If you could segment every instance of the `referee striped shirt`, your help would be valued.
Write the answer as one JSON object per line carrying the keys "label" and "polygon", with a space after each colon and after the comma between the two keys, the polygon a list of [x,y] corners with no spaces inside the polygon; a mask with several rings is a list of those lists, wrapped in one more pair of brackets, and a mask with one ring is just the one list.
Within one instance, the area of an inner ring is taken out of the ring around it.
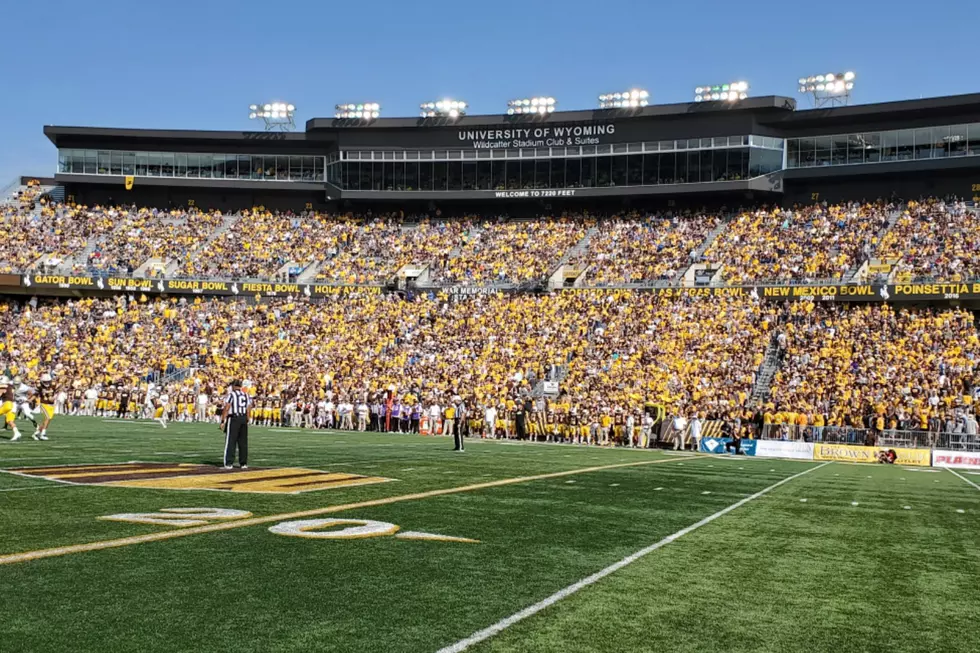
{"label": "referee striped shirt", "polygon": [[229,407],[229,416],[240,417],[246,416],[248,408],[251,403],[251,399],[248,394],[240,390],[232,390],[224,401]]}

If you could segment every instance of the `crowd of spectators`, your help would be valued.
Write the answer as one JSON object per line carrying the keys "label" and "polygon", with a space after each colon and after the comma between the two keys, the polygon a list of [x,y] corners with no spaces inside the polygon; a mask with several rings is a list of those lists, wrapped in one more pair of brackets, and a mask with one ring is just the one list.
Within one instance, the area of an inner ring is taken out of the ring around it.
{"label": "crowd of spectators", "polygon": [[173,260],[186,270],[194,270],[194,258],[209,237],[224,222],[221,212],[206,212],[195,209],[181,210],[133,209],[117,209],[111,217],[112,231],[100,241],[89,255],[86,265],[89,269],[119,274],[131,274],[150,258],[158,258],[164,263]]}
{"label": "crowd of spectators", "polygon": [[13,203],[28,211],[32,209],[41,198],[42,186],[39,180],[35,179],[31,179],[13,192],[11,198]]}
{"label": "crowd of spectators", "polygon": [[181,275],[211,278],[274,278],[285,265],[290,264],[293,272],[297,272],[314,263],[330,257],[348,246],[354,238],[358,227],[357,222],[341,217],[335,217],[311,211],[298,214],[275,212],[257,208],[243,212],[239,221],[212,241],[181,268]]}
{"label": "crowd of spectators", "polygon": [[57,265],[82,251],[91,240],[99,238],[110,229],[115,218],[114,210],[98,208],[92,210],[47,203],[42,200],[30,207],[22,206],[0,206],[4,235],[0,242],[0,271],[5,273],[32,270],[42,256],[47,255],[51,265]]}
{"label": "crowd of spectators", "polygon": [[878,243],[880,233],[887,224],[891,207],[882,203],[870,204],[853,203],[840,205],[819,204],[789,209],[774,208],[745,212],[735,217],[706,251],[704,257],[707,262],[725,265],[724,279],[733,284],[772,281],[841,281],[847,272],[871,256]]}
{"label": "crowd of spectators", "polygon": [[588,266],[588,284],[598,286],[644,282],[672,279],[691,265],[694,252],[720,223],[718,216],[704,215],[679,217],[645,216],[634,213],[626,216],[600,221],[590,239],[586,250],[575,255],[568,262],[572,264]]}
{"label": "crowd of spectators", "polygon": [[[642,423],[651,405],[686,419],[747,423],[763,413],[767,424],[819,427],[863,423],[869,413],[895,424],[925,428],[958,410],[972,412],[980,365],[980,345],[972,313],[956,309],[895,309],[887,305],[818,305],[808,302],[767,302],[747,297],[673,298],[629,290],[527,294],[492,294],[454,298],[442,293],[407,297],[361,291],[326,301],[292,298],[253,300],[157,299],[129,296],[0,304],[0,362],[32,383],[44,372],[54,373],[58,386],[77,397],[90,390],[126,389],[135,396],[146,392],[148,381],[178,369],[189,372],[166,391],[172,396],[194,396],[208,388],[215,400],[230,378],[246,378],[264,407],[302,406],[314,418],[318,404],[375,405],[383,394],[404,407],[454,406],[479,433],[492,413],[493,430],[516,435],[521,429],[513,417],[542,379],[560,378],[561,394],[547,403],[538,428],[542,435],[595,441],[595,434]],[[769,343],[778,341],[782,359],[767,405],[754,407],[749,399]]]}
{"label": "crowd of spectators", "polygon": [[917,278],[956,281],[980,277],[980,215],[970,210],[961,202],[934,199],[908,202],[899,218],[883,238],[876,252],[877,258],[888,260],[899,259],[895,269],[896,277],[913,280]]}
{"label": "crowd of spectators", "polygon": [[973,396],[980,379],[980,343],[973,312],[957,309],[899,309],[887,304],[849,305],[800,302],[787,305],[788,316],[780,337],[784,351],[781,367],[774,379],[766,416],[771,423],[804,426],[842,426],[865,427],[881,419],[880,428],[939,430],[938,423],[954,419],[959,411],[973,412]]}
{"label": "crowd of spectators", "polygon": [[780,306],[741,299],[719,298],[708,301],[671,299],[644,292],[617,291],[610,294],[588,296],[572,295],[570,308],[586,316],[586,332],[590,345],[568,363],[569,374],[565,384],[571,394],[583,400],[585,410],[603,409],[622,412],[649,401],[666,408],[667,413],[716,419],[737,418],[745,407],[771,333],[779,319]]}
{"label": "crowd of spectators", "polygon": [[582,240],[593,220],[587,216],[571,217],[562,216],[531,221],[485,221],[460,244],[456,256],[444,259],[443,264],[432,270],[434,281],[445,283],[475,284],[500,282],[515,283],[543,279],[574,246]]}
{"label": "crowd of spectators", "polygon": [[[526,220],[479,217],[406,217],[401,214],[333,215],[316,212],[283,213],[257,208],[243,212],[239,221],[215,237],[225,218],[220,212],[55,204],[41,198],[28,204],[9,203],[0,210],[7,237],[0,245],[0,270],[19,272],[31,269],[44,254],[56,263],[72,258],[74,272],[132,273],[150,258],[176,262],[175,276],[272,279],[288,265],[291,276],[316,263],[318,281],[341,284],[366,284],[387,282],[407,263],[429,267],[431,280],[439,284],[519,283],[542,279],[562,261],[589,267],[586,284],[600,286],[672,280],[694,261],[724,266],[723,280],[727,283],[842,281],[866,259],[895,261],[896,281],[923,278],[953,281],[980,277],[980,215],[963,204],[932,199],[909,202],[898,209],[889,204],[817,204],[789,209],[769,208],[741,212],[725,224],[718,216],[628,213],[601,219],[584,213]],[[723,226],[701,257],[694,256],[717,227]],[[885,228],[893,210],[903,211],[890,229]],[[587,246],[574,250],[592,228]],[[78,256],[88,245],[90,251],[84,261]]]}
{"label": "crowd of spectators", "polygon": [[317,280],[353,284],[380,283],[389,281],[402,266],[410,264],[428,265],[435,269],[445,268],[455,248],[466,243],[474,234],[474,226],[469,220],[433,221],[426,219],[405,225],[400,221],[382,218],[363,225],[345,249],[329,253],[318,271]]}

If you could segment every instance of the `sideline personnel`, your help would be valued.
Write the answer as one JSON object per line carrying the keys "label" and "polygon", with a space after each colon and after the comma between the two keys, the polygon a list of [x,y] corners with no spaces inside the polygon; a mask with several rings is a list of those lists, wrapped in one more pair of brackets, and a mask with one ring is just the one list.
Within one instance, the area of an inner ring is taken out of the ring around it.
{"label": "sideline personnel", "polygon": [[238,380],[231,382],[231,390],[225,400],[220,422],[220,426],[226,436],[223,463],[223,469],[231,469],[235,459],[236,446],[241,469],[247,469],[248,435],[248,426],[251,410],[251,399],[249,395],[242,391],[242,383]]}

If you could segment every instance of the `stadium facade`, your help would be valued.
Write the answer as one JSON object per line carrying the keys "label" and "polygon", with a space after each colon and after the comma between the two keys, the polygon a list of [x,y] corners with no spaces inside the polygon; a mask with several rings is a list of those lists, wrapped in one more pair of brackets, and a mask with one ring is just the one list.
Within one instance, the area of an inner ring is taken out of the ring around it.
{"label": "stadium facade", "polygon": [[591,203],[683,206],[810,202],[949,195],[980,199],[980,94],[799,111],[793,99],[775,96],[752,98],[735,103],[709,102],[526,115],[463,116],[459,118],[383,118],[371,121],[325,118],[309,119],[303,132],[185,131],[46,126],[45,133],[59,151],[56,179],[69,197],[85,204],[123,203],[229,209],[262,204],[270,208],[365,208],[465,210],[467,206],[495,203],[503,209],[537,211]]}

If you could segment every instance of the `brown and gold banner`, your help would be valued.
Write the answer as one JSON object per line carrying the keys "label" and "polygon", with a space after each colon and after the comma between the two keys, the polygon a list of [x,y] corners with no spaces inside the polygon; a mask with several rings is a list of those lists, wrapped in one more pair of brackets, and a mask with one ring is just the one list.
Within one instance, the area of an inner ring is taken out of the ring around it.
{"label": "brown and gold banner", "polygon": [[[777,286],[773,285],[696,287],[596,288],[589,287],[564,289],[560,292],[606,294],[630,290],[634,292],[649,292],[669,298],[697,298],[756,297],[762,300],[802,300],[820,302],[903,302],[949,300],[980,300],[980,282],[950,283],[871,284],[811,285]],[[235,296],[240,295],[329,297],[363,293],[382,293],[384,285],[363,286],[210,280],[202,279],[140,279],[117,276],[30,274],[20,277],[21,287],[38,290],[57,289],[206,295],[213,296]],[[464,287],[432,288],[436,292],[462,296],[503,292],[520,292],[515,288],[503,290],[491,287]]]}
{"label": "brown and gold banner", "polygon": [[310,297],[324,297],[362,293],[381,293],[382,286],[339,286],[335,285],[261,282],[246,282],[194,279],[142,279],[114,276],[109,277],[78,275],[31,274],[21,277],[21,287],[42,291],[46,289],[82,290],[158,293],[163,294],[188,294],[214,296],[258,295],[273,296],[304,295]]}

